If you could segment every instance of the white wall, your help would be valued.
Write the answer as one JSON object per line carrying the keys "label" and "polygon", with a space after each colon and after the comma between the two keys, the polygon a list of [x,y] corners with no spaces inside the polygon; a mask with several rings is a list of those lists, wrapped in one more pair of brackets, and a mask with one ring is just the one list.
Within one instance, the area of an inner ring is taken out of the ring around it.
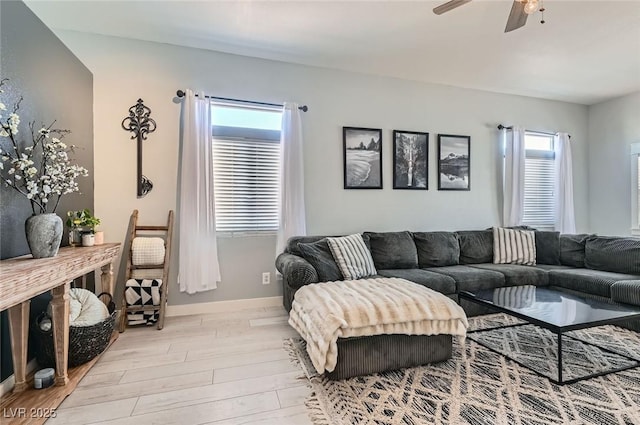
{"label": "white wall", "polygon": [[588,135],[589,144],[589,189],[590,231],[605,235],[631,235],[631,189],[630,144],[640,142],[640,91],[620,98],[594,105],[589,107]]}
{"label": "white wall", "polygon": [[[497,123],[522,125],[529,129],[549,132],[566,131],[573,135],[575,194],[578,231],[586,231],[588,227],[586,175],[587,106],[471,90],[297,65],[162,44],[61,31],[59,35],[94,74],[95,100],[95,205],[110,241],[123,240],[130,211],[136,207],[146,222],[163,222],[168,209],[175,208],[180,105],[173,100],[177,89],[191,88],[219,96],[279,103],[286,100],[308,104],[310,110],[304,116],[306,200],[308,230],[310,234],[334,234],[363,231],[481,229],[500,223]],[[275,237],[221,239],[219,243],[223,281],[217,290],[192,296],[180,294],[173,287],[168,302],[175,304],[270,296],[281,294],[280,284],[260,285],[261,271],[274,270]],[[342,126],[383,128],[383,190],[343,190]],[[392,129],[430,132],[429,171],[429,191],[392,190]],[[471,135],[471,192],[438,191],[435,168],[437,133]],[[144,173],[154,182],[154,190],[141,200],[135,198],[135,144],[119,124],[139,96],[150,108],[159,128],[144,145]]]}

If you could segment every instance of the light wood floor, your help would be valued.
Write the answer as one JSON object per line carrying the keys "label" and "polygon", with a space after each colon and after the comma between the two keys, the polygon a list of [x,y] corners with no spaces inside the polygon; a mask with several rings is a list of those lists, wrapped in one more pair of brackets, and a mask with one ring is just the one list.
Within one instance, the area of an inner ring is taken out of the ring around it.
{"label": "light wood floor", "polygon": [[297,335],[287,323],[287,316],[283,308],[261,308],[228,313],[174,317],[167,317],[164,330],[159,331],[154,328],[128,328],[108,350],[57,410],[57,417],[47,421],[47,425],[95,424],[169,424],[192,425],[199,424],[236,425],[245,424],[310,425],[304,404],[309,391],[301,377],[302,372],[290,362],[283,346],[283,339]]}

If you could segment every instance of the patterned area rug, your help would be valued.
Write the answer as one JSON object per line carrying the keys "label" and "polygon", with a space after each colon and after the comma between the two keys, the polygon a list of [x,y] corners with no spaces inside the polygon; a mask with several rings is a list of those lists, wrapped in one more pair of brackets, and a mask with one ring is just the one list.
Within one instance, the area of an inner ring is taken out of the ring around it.
{"label": "patterned area rug", "polygon": [[[312,396],[306,401],[314,425],[375,425],[468,424],[477,425],[512,424],[525,425],[562,424],[625,425],[640,424],[640,367],[560,387],[498,354],[494,353],[471,340],[480,338],[500,351],[509,351],[510,355],[546,374],[557,374],[555,336],[531,325],[473,334],[462,345],[455,338],[453,359],[436,364],[332,382],[316,374],[305,351],[304,341],[291,339],[285,345],[293,360],[303,369],[312,389]],[[565,361],[564,373],[569,377],[622,365],[629,361],[568,338],[563,340]],[[640,334],[614,326],[605,326],[571,333],[577,337],[640,359]],[[471,328],[482,329],[517,321],[505,315],[489,315],[470,319]]]}

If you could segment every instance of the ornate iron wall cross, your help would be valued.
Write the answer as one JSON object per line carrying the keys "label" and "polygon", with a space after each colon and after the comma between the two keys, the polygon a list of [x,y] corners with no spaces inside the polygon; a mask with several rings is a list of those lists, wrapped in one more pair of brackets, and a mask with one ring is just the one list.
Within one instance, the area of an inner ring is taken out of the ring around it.
{"label": "ornate iron wall cross", "polygon": [[129,115],[122,120],[122,128],[133,133],[130,139],[137,139],[137,197],[142,198],[152,190],[153,184],[147,177],[142,174],[142,141],[147,139],[148,135],[156,130],[156,122],[150,117],[151,109],[144,105],[142,99],[138,99],[136,104],[129,108]]}

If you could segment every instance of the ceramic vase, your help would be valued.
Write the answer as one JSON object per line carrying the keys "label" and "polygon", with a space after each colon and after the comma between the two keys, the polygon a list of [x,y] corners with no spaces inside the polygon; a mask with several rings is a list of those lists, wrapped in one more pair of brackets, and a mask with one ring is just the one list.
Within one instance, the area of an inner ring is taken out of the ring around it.
{"label": "ceramic vase", "polygon": [[33,215],[26,220],[25,225],[25,229],[27,241],[29,247],[33,258],[47,258],[56,256],[61,242],[63,231],[63,226],[62,219],[53,213]]}
{"label": "ceramic vase", "polygon": [[102,231],[96,231],[94,234],[94,244],[96,245],[100,245],[104,244],[104,232]]}
{"label": "ceramic vase", "polygon": [[86,247],[93,246],[94,246],[95,242],[95,238],[93,233],[87,233],[82,235],[82,246]]}
{"label": "ceramic vase", "polygon": [[82,245],[82,238],[81,229],[77,227],[76,227],[69,229],[69,245],[73,247]]}

